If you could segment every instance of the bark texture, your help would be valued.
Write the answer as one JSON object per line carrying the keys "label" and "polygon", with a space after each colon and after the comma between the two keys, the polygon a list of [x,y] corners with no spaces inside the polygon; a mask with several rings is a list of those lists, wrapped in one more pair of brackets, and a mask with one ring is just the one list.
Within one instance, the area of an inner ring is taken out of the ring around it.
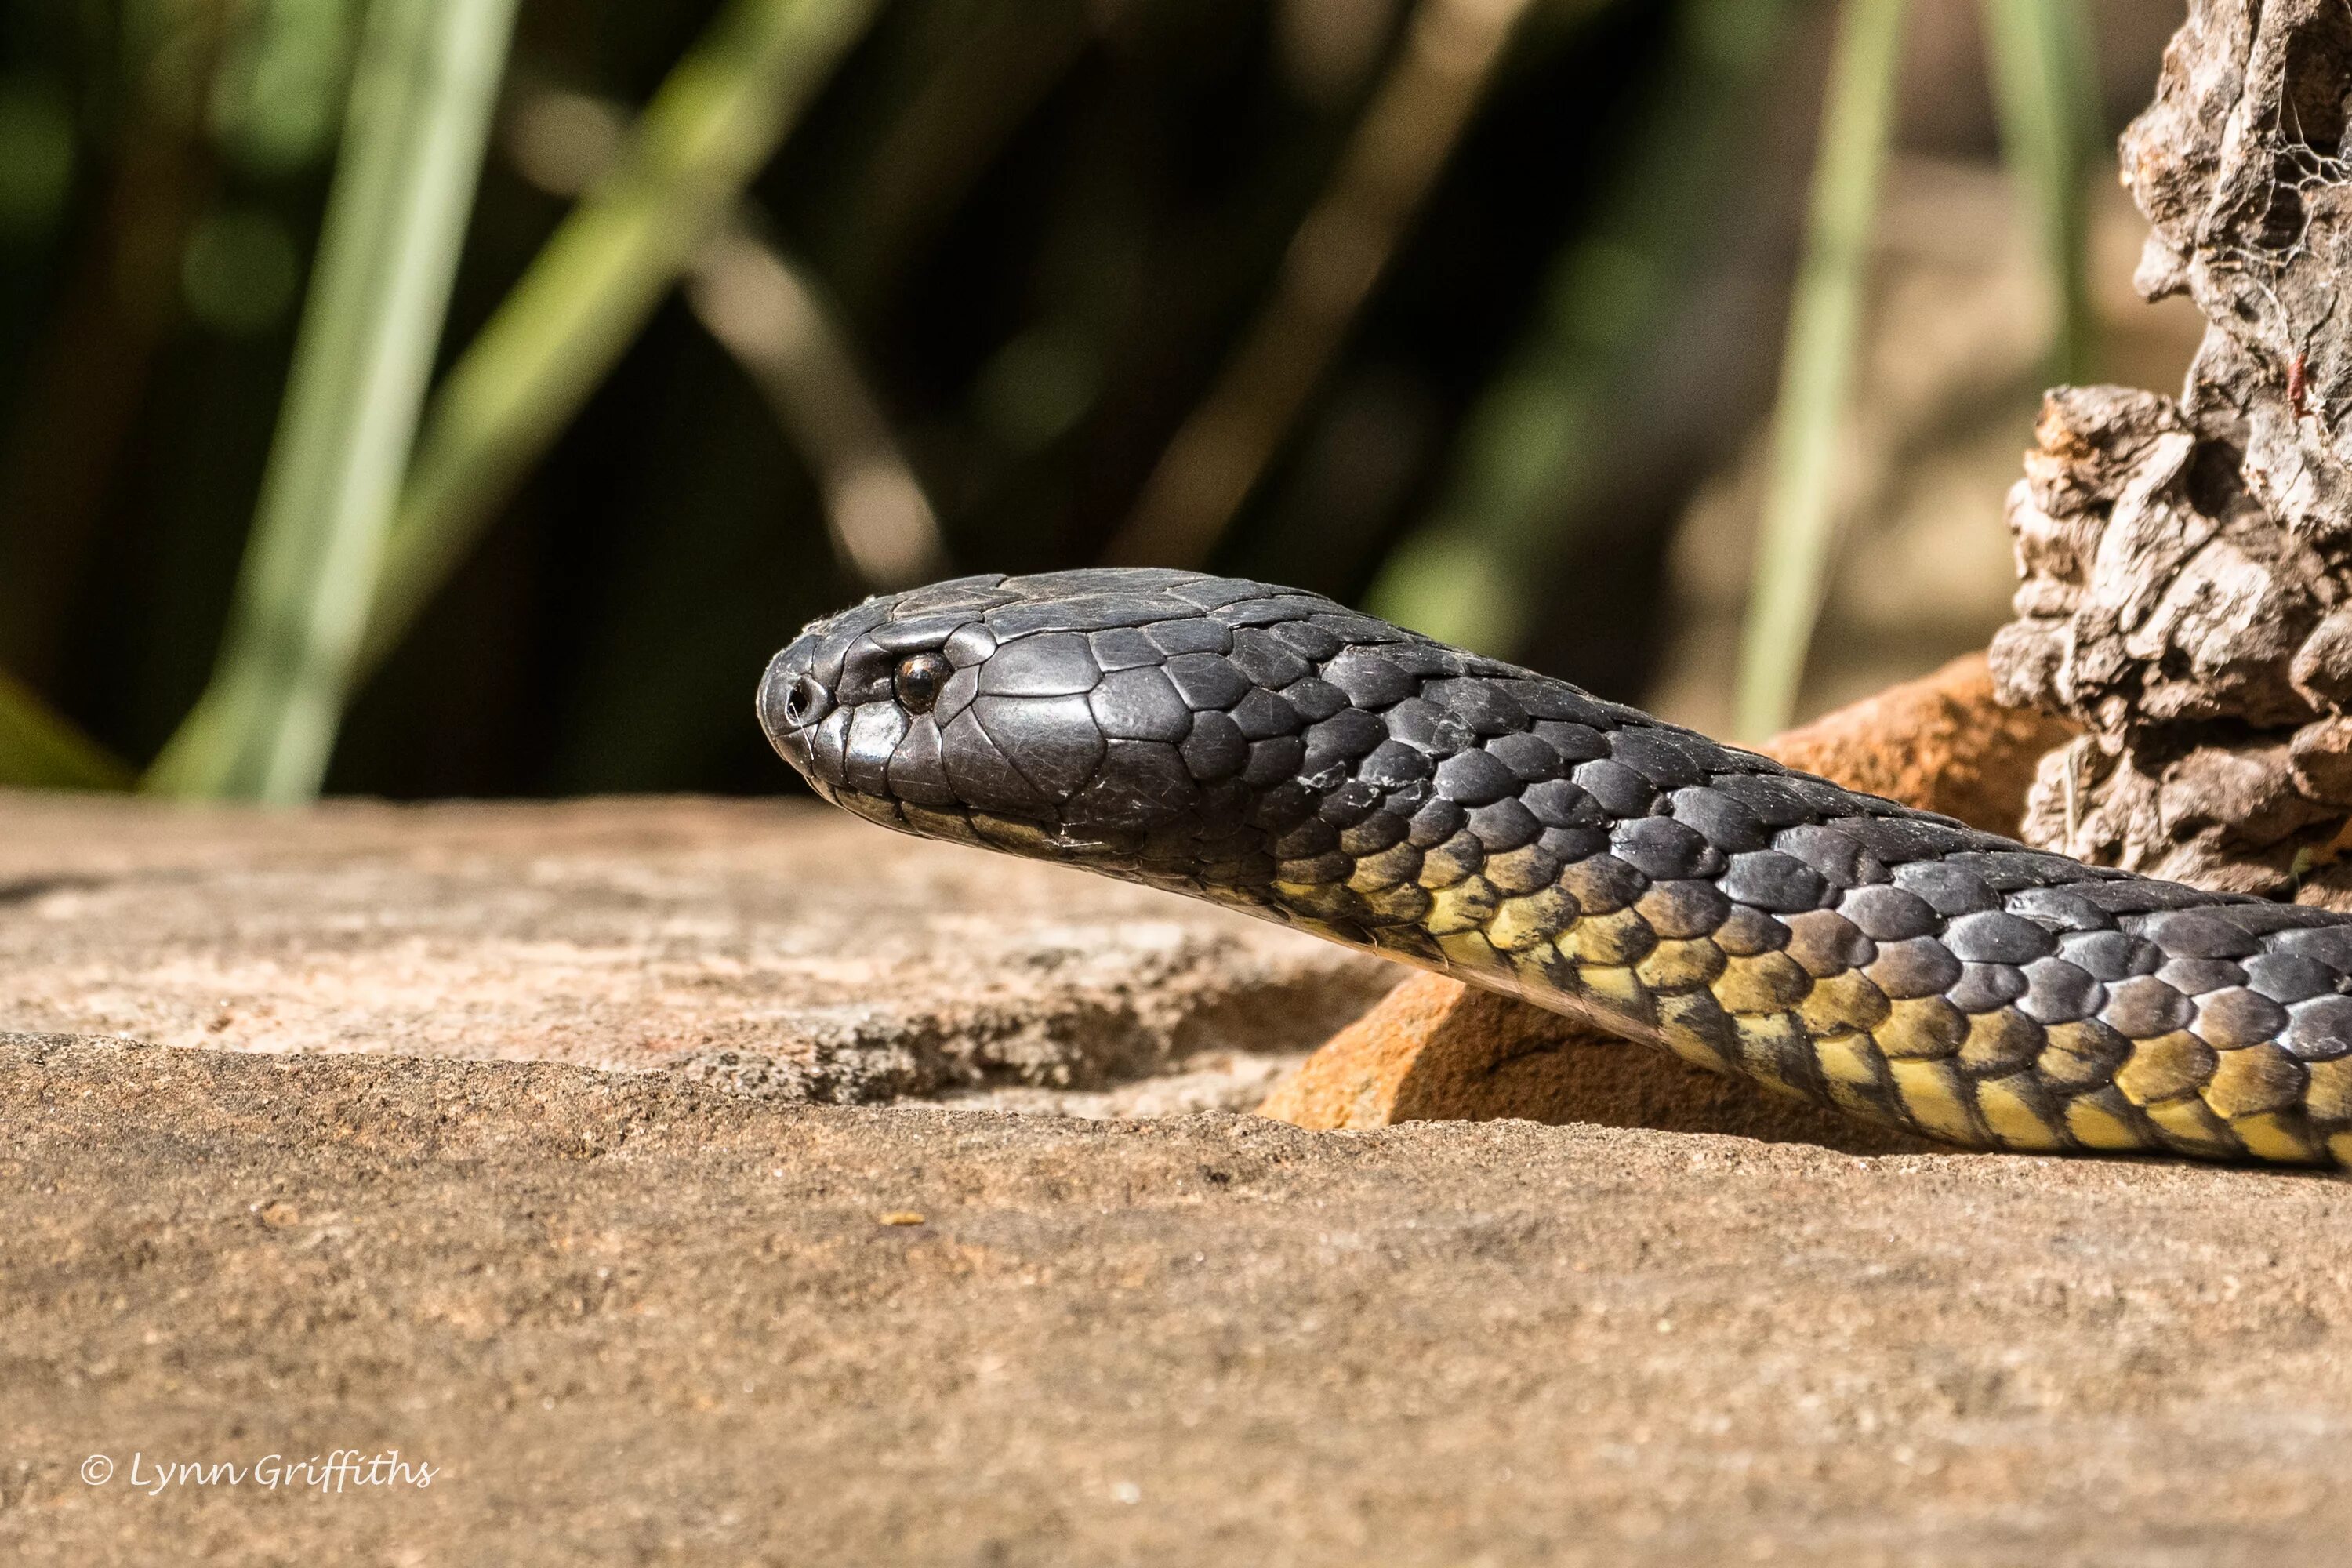
{"label": "bark texture", "polygon": [[2352,327],[2338,300],[2352,263],[2352,8],[2340,0],[2197,0],[2169,48],[2156,100],[2123,139],[2123,180],[2153,228],[2135,281],[2148,300],[2186,292],[2210,321],[2180,398],[2116,387],[2061,388],[2050,394],[2009,513],[2021,576],[2013,622],[1995,638],[1991,662],[2003,700],[2075,719],[2087,732],[2042,759],[2022,827],[2027,840],[2091,861],[2214,888],[2352,908],[2352,867],[2335,864],[2352,804]]}

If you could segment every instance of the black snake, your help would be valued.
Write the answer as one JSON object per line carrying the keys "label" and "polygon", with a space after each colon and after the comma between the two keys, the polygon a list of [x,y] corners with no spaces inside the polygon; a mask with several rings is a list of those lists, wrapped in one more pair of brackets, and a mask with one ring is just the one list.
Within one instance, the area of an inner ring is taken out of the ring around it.
{"label": "black snake", "polygon": [[2352,918],[2100,869],[1825,782],[1519,668],[1451,648],[1306,592],[1190,573],[1130,568],[965,578],[872,601],[814,625],[770,664],[757,708],[774,746],[826,800],[898,830],[1060,861],[1221,903],[1537,1004],[1853,1115],[1964,1145],[2021,1151],[2147,1151],[2210,1158],[2352,1163]]}

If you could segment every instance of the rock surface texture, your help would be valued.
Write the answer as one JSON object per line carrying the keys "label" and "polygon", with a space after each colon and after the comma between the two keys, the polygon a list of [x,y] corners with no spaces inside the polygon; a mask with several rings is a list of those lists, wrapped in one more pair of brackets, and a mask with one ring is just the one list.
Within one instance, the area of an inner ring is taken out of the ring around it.
{"label": "rock surface texture", "polygon": [[[2075,1568],[2335,1562],[2352,1527],[2343,1458],[2352,1441],[2352,1185],[2315,1174],[2001,1156],[1847,1154],[1722,1137],[1495,1122],[1324,1134],[1230,1115],[1124,1122],[784,1103],[676,1079],[541,1064],[191,1051],[17,1037],[0,1041],[0,1559],[10,1563],[979,1564],[2063,1564]],[[435,1465],[431,1486],[259,1487],[249,1467],[343,1450]],[[158,1460],[247,1466],[244,1481],[152,1487]]]}
{"label": "rock surface texture", "polygon": [[179,810],[137,802],[0,795],[0,1028],[131,1037],[158,1043],[269,1052],[341,1051],[558,1060],[604,1068],[658,1068],[787,1099],[847,1102],[978,1094],[1044,1109],[1161,1110],[1255,1102],[1275,1072],[1395,984],[1392,967],[1252,920],[1061,869],[889,835],[814,805],[607,800],[556,805],[330,806],[307,814]]}
{"label": "rock surface texture", "polygon": [[2210,323],[2179,399],[2115,387],[2065,388],[2051,394],[2009,512],[2021,580],[2013,621],[1994,641],[1993,665],[2005,700],[2073,717],[2089,731],[2043,763],[2024,826],[2028,840],[2084,859],[2209,887],[2352,909],[2352,866],[2336,860],[2352,806],[2352,316],[2340,309],[2352,272],[2352,12],[2336,0],[2195,0],[2169,50],[2157,100],[2124,138],[2123,178],[2152,227],[2136,281],[2147,299],[2188,294]]}

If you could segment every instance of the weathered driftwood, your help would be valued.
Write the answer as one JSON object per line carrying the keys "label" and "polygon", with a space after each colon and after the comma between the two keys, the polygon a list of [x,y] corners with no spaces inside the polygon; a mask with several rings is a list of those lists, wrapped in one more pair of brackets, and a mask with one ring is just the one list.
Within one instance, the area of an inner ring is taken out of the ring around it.
{"label": "weathered driftwood", "polygon": [[2083,858],[2203,885],[2352,907],[2352,863],[2335,863],[2335,845],[2352,816],[2352,314],[2337,309],[2352,260],[2352,5],[2342,0],[2196,0],[2168,50],[2156,101],[2123,139],[2123,179],[2153,227],[2135,281],[2149,300],[2186,291],[2210,323],[2179,400],[2113,386],[2054,390],[2008,510],[2021,575],[2013,622],[1996,637],[1991,659],[2003,700],[2074,718],[2087,733],[2043,760],[2028,807],[2024,837]]}

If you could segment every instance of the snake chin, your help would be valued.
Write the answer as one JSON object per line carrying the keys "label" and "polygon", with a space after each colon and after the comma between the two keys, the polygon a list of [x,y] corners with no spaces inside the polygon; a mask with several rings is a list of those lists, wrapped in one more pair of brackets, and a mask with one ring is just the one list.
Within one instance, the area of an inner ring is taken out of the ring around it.
{"label": "snake chin", "polygon": [[932,808],[885,795],[850,790],[830,789],[820,791],[830,803],[879,826],[919,837],[935,838],[1042,860],[1086,865],[1116,861],[1132,848],[1131,843],[1075,831],[1063,825],[961,808]]}

